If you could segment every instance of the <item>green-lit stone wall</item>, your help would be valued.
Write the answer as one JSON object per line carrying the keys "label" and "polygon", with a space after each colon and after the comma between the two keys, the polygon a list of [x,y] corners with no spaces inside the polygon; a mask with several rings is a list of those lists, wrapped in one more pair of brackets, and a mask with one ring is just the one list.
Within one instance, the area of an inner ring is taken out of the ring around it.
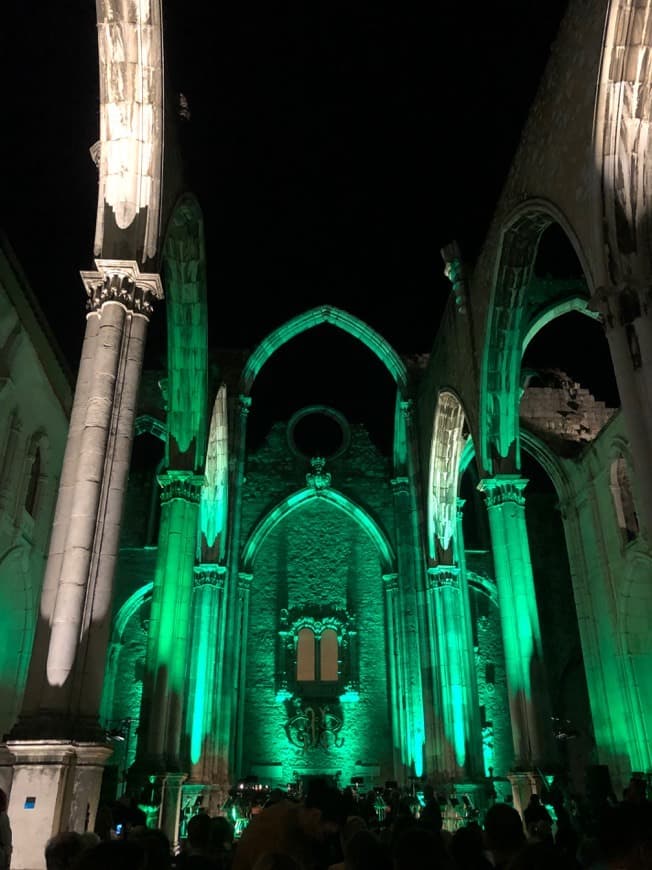
{"label": "green-lit stone wall", "polygon": [[[385,611],[382,571],[378,550],[361,522],[318,496],[285,516],[262,543],[254,559],[251,585],[243,728],[243,777],[274,765],[282,782],[313,772],[341,773],[341,784],[347,784],[362,768],[380,782],[393,777]],[[337,707],[344,723],[339,735],[343,746],[303,750],[291,744],[286,733],[287,705],[277,696],[280,616],[282,608],[297,613],[348,611],[357,629],[359,699]],[[275,426],[262,448],[249,459],[244,495],[243,516],[249,529],[287,493],[303,487],[310,463],[289,454],[283,426]],[[349,453],[325,468],[332,473],[332,488],[341,490],[377,518],[385,517],[384,530],[391,529],[391,497],[386,464],[362,431],[354,430]]]}

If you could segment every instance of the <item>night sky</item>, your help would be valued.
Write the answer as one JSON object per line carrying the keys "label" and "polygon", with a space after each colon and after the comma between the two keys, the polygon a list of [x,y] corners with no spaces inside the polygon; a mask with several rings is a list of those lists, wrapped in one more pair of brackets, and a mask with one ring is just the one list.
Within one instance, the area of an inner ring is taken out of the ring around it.
{"label": "night sky", "polygon": [[[192,119],[180,129],[189,180],[205,216],[211,342],[217,346],[250,348],[285,319],[318,304],[337,305],[368,321],[401,352],[429,352],[449,285],[442,272],[441,247],[455,237],[470,263],[477,255],[566,3],[556,0],[480,3],[443,2],[427,4],[348,2],[222,4],[187,0],[165,4],[167,89],[187,95]],[[98,174],[87,151],[99,134],[94,3],[27,4],[13,0],[2,34],[5,94],[2,152],[2,225],[74,370],[81,344],[85,297],[78,270],[93,268],[92,251]],[[152,354],[162,326],[152,326]]]}

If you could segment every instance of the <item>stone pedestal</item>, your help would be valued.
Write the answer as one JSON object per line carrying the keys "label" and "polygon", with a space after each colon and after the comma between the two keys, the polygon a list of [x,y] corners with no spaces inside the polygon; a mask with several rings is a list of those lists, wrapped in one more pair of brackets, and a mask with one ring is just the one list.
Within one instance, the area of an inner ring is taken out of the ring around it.
{"label": "stone pedestal", "polygon": [[188,778],[186,773],[167,773],[160,776],[161,787],[161,801],[159,811],[159,828],[165,832],[175,853],[179,846],[179,828],[183,782]]}
{"label": "stone pedestal", "polygon": [[8,741],[8,748],[15,758],[12,787],[8,810],[12,826],[14,848],[11,865],[13,870],[40,870],[45,867],[44,850],[48,839],[61,830],[93,830],[104,765],[112,750],[104,744],[78,744],[68,741],[37,740],[31,741]]}

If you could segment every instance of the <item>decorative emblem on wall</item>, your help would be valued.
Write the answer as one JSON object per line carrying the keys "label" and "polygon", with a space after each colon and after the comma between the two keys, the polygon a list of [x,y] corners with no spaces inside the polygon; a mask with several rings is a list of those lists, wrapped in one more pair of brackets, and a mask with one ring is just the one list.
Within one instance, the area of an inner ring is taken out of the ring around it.
{"label": "decorative emblem on wall", "polygon": [[343,726],[343,720],[341,715],[333,711],[333,704],[316,704],[294,697],[287,702],[288,719],[284,726],[289,742],[305,751],[318,748],[328,750],[332,748],[339,748],[343,746],[345,740],[338,735]]}

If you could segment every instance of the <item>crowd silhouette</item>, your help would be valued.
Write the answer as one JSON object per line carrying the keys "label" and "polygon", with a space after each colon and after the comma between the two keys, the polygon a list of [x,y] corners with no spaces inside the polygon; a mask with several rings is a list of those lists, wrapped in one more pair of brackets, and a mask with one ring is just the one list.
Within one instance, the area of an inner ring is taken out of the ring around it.
{"label": "crowd silhouette", "polygon": [[263,803],[251,806],[250,818],[236,837],[236,826],[226,815],[210,816],[201,809],[188,820],[186,834],[176,851],[162,831],[147,827],[136,811],[111,827],[108,834],[103,824],[92,834],[60,833],[48,842],[45,854],[47,870],[544,870],[652,870],[652,808],[645,779],[633,777],[619,801],[605,794],[601,800],[572,798],[552,789],[543,801],[535,794],[521,814],[511,803],[496,800],[482,813],[468,813],[452,831],[445,826],[440,797],[426,786],[416,802],[413,789],[388,788],[379,796],[378,790],[360,794],[355,788],[340,789],[320,778],[310,782],[304,794],[265,790]]}

